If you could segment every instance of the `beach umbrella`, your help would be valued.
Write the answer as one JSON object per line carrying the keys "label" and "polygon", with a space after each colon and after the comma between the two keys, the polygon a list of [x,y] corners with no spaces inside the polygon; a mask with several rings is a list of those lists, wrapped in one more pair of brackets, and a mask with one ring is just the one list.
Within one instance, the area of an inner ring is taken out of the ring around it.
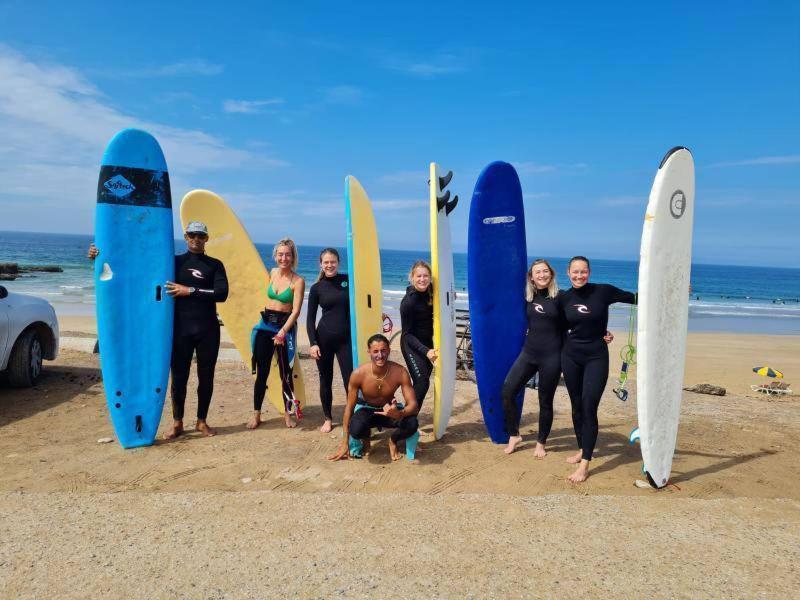
{"label": "beach umbrella", "polygon": [[752,371],[759,375],[767,377],[778,378],[783,378],[783,372],[779,371],[768,366],[764,366],[760,367],[754,367]]}

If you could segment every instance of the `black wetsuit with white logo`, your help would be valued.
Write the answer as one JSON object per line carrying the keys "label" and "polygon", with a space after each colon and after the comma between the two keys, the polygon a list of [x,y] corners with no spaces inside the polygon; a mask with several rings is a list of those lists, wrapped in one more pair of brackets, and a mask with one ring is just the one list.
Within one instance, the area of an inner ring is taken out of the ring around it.
{"label": "black wetsuit with white logo", "polygon": [[[306,325],[310,346],[318,345],[320,350],[320,358],[316,361],[319,372],[320,386],[320,397],[325,419],[332,420],[332,390],[334,355],[338,362],[346,392],[353,367],[353,361],[351,341],[348,276],[340,273],[332,277],[324,276],[310,287]],[[318,308],[322,308],[322,315],[318,324],[316,321]]]}
{"label": "black wetsuit with white logo", "polygon": [[561,373],[561,356],[564,327],[563,318],[557,298],[549,298],[547,289],[536,290],[533,300],[527,303],[526,310],[528,322],[528,330],[523,349],[508,373],[503,385],[502,394],[506,426],[510,436],[519,436],[519,410],[515,401],[518,394],[535,373],[539,373],[538,393],[539,397],[539,429],[537,439],[541,444],[545,444],[553,423],[553,400]]}
{"label": "black wetsuit with white logo", "polygon": [[432,299],[429,291],[419,292],[413,286],[409,286],[400,306],[401,326],[401,351],[406,362],[411,377],[416,399],[420,410],[430,385],[430,378],[433,368],[431,361],[427,357],[428,351],[433,348],[433,312]]}
{"label": "black wetsuit with white logo", "polygon": [[216,303],[226,301],[228,294],[228,282],[223,262],[203,254],[187,252],[175,257],[175,282],[196,289],[191,295],[175,298],[175,306],[172,360],[172,396],[173,416],[174,420],[182,420],[192,357],[195,352],[197,356],[198,394],[197,419],[206,420],[213,392],[213,382],[220,341],[220,328],[216,311]]}
{"label": "black wetsuit with white logo", "polygon": [[607,382],[609,366],[609,357],[607,345],[603,338],[607,329],[609,306],[614,303],[636,304],[636,295],[611,285],[587,283],[580,288],[572,288],[564,292],[558,299],[566,325],[566,331],[562,353],[562,368],[572,407],[573,424],[578,445],[582,450],[582,459],[591,460],[598,433],[597,410]]}

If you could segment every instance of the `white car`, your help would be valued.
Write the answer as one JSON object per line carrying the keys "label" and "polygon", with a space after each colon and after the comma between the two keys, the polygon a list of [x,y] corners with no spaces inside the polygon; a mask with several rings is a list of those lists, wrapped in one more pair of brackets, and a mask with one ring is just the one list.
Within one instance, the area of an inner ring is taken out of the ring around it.
{"label": "white car", "polygon": [[54,360],[58,355],[59,333],[58,322],[53,308],[46,300],[23,294],[12,293],[0,285],[0,375],[5,376],[13,387],[28,387],[35,384],[42,372],[42,359]]}

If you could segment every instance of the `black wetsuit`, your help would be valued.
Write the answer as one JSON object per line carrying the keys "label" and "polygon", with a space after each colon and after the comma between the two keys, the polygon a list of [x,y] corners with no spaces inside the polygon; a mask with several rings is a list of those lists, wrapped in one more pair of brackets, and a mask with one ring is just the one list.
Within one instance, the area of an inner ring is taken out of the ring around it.
{"label": "black wetsuit", "polygon": [[526,383],[535,373],[539,373],[538,393],[539,397],[539,428],[537,440],[542,444],[546,443],[553,421],[553,400],[561,373],[561,359],[563,328],[563,319],[557,299],[549,298],[546,290],[537,290],[532,302],[528,302],[526,308],[528,323],[528,332],[523,349],[508,373],[503,385],[502,394],[507,429],[510,436],[519,436],[518,408],[515,399]]}
{"label": "black wetsuit", "polygon": [[386,416],[374,414],[382,407],[373,407],[370,405],[362,403],[363,408],[354,412],[350,420],[349,431],[349,435],[360,440],[366,440],[370,438],[372,427],[391,428],[396,429],[391,433],[391,438],[395,443],[406,439],[415,433],[418,429],[418,420],[417,415],[412,415],[404,417],[398,420],[393,420]]}
{"label": "black wetsuit", "polygon": [[578,445],[582,450],[582,459],[591,460],[598,433],[597,411],[608,378],[609,358],[607,345],[603,338],[607,330],[608,308],[611,304],[619,302],[633,304],[637,301],[635,294],[622,290],[611,285],[586,283],[582,288],[571,288],[558,297],[567,328],[562,353],[562,369],[572,405],[572,418]]}
{"label": "black wetsuit", "polygon": [[406,362],[411,377],[416,399],[420,410],[429,387],[433,365],[427,357],[428,351],[433,348],[433,309],[431,296],[428,291],[422,292],[417,291],[413,286],[409,286],[400,306],[401,326],[401,351]]}
{"label": "black wetsuit", "polygon": [[[320,358],[316,361],[319,372],[320,388],[320,398],[325,419],[332,420],[332,388],[334,355],[337,359],[346,392],[353,367],[353,362],[350,329],[349,294],[347,274],[338,274],[331,278],[324,276],[312,285],[309,293],[307,317],[307,330],[310,346],[318,345],[320,350]],[[316,322],[318,306],[322,308],[322,317]]]}
{"label": "black wetsuit", "polygon": [[217,259],[201,254],[187,252],[175,257],[175,282],[196,289],[191,295],[175,298],[174,331],[171,363],[172,375],[172,396],[173,418],[178,421],[183,419],[187,385],[193,354],[197,355],[198,395],[197,419],[202,420],[206,419],[213,391],[214,374],[220,344],[220,327],[216,312],[216,303],[225,301],[228,295],[228,281],[223,263]]}

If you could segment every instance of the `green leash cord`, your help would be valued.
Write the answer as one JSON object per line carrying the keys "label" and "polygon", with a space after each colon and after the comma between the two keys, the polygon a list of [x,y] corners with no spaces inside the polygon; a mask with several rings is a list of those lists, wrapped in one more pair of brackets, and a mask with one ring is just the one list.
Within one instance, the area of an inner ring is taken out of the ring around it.
{"label": "green leash cord", "polygon": [[622,402],[628,400],[628,390],[626,388],[628,377],[628,368],[636,364],[635,359],[636,350],[634,342],[634,331],[636,324],[636,316],[637,308],[636,304],[631,304],[629,319],[628,335],[627,344],[621,349],[620,354],[622,361],[622,365],[620,373],[618,386],[612,390]]}

